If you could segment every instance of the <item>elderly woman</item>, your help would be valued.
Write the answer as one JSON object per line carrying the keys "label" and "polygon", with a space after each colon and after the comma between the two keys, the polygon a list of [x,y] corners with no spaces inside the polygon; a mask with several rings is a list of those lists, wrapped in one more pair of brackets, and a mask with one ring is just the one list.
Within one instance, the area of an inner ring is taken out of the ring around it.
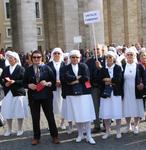
{"label": "elderly woman", "polygon": [[24,68],[22,67],[21,66],[20,60],[18,54],[15,52],[8,51],[6,55],[6,59],[10,65],[5,68],[4,69],[1,76],[1,83],[4,89],[5,96],[3,100],[2,99],[2,104],[1,111],[3,116],[6,120],[7,126],[7,130],[4,134],[4,136],[10,136],[12,133],[12,119],[16,118],[18,121],[17,137],[23,134],[23,128],[22,130],[23,120],[26,116],[27,118],[28,112],[28,107],[26,98],[26,94],[25,90],[23,86]]}
{"label": "elderly woman", "polygon": [[[102,139],[107,139],[110,135],[110,125],[111,119],[115,119],[116,121],[116,132],[117,130],[116,138],[120,138],[122,137],[120,129],[121,125],[122,111],[122,96],[121,98],[122,92],[121,84],[122,78],[122,72],[121,67],[116,64],[116,56],[115,52],[111,51],[108,51],[106,55],[106,63],[105,67],[101,68],[99,76],[99,80],[101,81],[101,93],[100,106],[99,117],[103,119],[105,124],[106,132],[102,137]],[[107,94],[109,95],[106,95],[106,89],[108,89],[109,90]]]}
{"label": "elderly woman", "polygon": [[66,95],[66,100],[67,104],[66,115],[64,116],[66,120],[70,121],[74,121],[76,124],[78,132],[78,137],[76,138],[76,142],[82,142],[80,141],[84,138],[83,136],[83,132],[85,131],[87,135],[86,141],[90,143],[91,144],[95,144],[95,142],[91,135],[91,120],[92,122],[95,118],[95,114],[94,107],[91,95],[91,87],[88,81],[89,81],[89,72],[88,68],[86,64],[80,63],[80,57],[81,55],[79,51],[77,50],[72,50],[69,55],[70,57],[70,61],[71,63],[65,67],[63,75],[61,75],[61,81],[65,81],[67,85]]}
{"label": "elderly woman", "polygon": [[[53,71],[55,75],[56,81],[56,88],[54,92],[53,90],[53,108],[54,114],[59,116],[60,118],[61,116],[62,107],[63,99],[61,93],[62,93],[61,88],[60,73],[60,69],[65,65],[63,61],[63,53],[61,49],[62,48],[54,48],[51,54],[51,60],[48,64]],[[62,117],[60,126],[63,130],[64,129],[66,128],[64,124],[64,120]]]}
{"label": "elderly woman", "polygon": [[123,117],[126,117],[127,127],[125,131],[126,133],[130,131],[132,131],[131,120],[132,116],[134,119],[134,134],[138,134],[139,132],[139,124],[140,118],[144,117],[144,109],[142,97],[143,96],[143,92],[142,92],[144,87],[143,82],[144,73],[144,69],[141,64],[137,64],[136,61],[136,52],[135,47],[130,47],[130,48],[126,50],[126,63],[127,64],[123,65],[123,94],[124,92],[123,99]]}

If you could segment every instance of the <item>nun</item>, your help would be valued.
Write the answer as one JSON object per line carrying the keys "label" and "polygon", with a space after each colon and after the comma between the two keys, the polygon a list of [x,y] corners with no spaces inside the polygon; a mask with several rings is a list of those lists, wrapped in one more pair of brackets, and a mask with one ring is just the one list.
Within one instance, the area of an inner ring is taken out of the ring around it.
{"label": "nun", "polygon": [[[140,118],[143,118],[144,116],[144,108],[143,101],[144,77],[144,69],[142,65],[137,63],[136,54],[137,51],[135,47],[134,46],[129,48],[125,51],[126,63],[122,65],[123,69],[123,116],[126,120],[126,124],[127,124],[125,131],[125,133],[133,131],[135,135],[139,133],[139,128]],[[131,121],[133,117],[134,118],[134,125],[133,127]]]}
{"label": "nun", "polygon": [[78,132],[78,137],[76,138],[76,142],[81,142],[83,138],[84,140],[84,134],[83,134],[85,131],[87,136],[85,140],[91,144],[95,144],[95,142],[91,135],[91,123],[95,118],[95,112],[93,102],[91,95],[91,86],[89,82],[90,78],[89,80],[90,75],[89,74],[89,70],[86,64],[80,63],[80,59],[81,55],[79,50],[73,50],[69,52],[70,63],[65,67],[63,75],[61,77],[61,81],[67,82],[66,83],[67,89],[65,95],[66,93],[66,111],[64,116],[65,120],[69,121],[73,121],[77,124],[76,125]]}
{"label": "nun", "polygon": [[116,133],[117,131],[116,138],[118,138],[118,139],[122,137],[121,130],[120,132],[122,113],[122,87],[121,89],[122,81],[122,70],[120,66],[116,64],[116,53],[112,51],[108,51],[106,54],[106,63],[105,67],[101,68],[99,75],[99,79],[101,83],[101,94],[100,105],[99,118],[103,119],[105,124],[106,132],[102,137],[102,139],[107,139],[110,135],[110,125],[111,119],[117,120],[116,121]]}
{"label": "nun", "polygon": [[51,53],[51,59],[49,63],[48,64],[48,65],[52,70],[54,73],[56,80],[56,86],[53,92],[53,111],[56,116],[60,118],[61,118],[60,124],[60,128],[62,129],[66,129],[65,122],[64,124],[64,119],[63,119],[61,114],[62,110],[62,106],[63,100],[61,88],[60,73],[61,68],[65,66],[65,63],[63,61],[63,53],[62,49],[57,47],[56,49],[55,47]]}
{"label": "nun", "polygon": [[17,136],[21,136],[23,133],[23,121],[28,115],[28,102],[26,96],[26,92],[23,86],[23,79],[25,70],[24,69],[21,65],[20,58],[19,60],[19,55],[15,52],[10,51],[6,53],[7,67],[5,68],[4,69],[1,76],[1,80],[0,81],[3,87],[5,96],[3,100],[2,101],[1,112],[3,116],[6,120],[7,128],[5,134],[4,132],[4,136],[10,136],[12,133],[12,121],[13,119],[17,119],[18,123],[17,134]]}

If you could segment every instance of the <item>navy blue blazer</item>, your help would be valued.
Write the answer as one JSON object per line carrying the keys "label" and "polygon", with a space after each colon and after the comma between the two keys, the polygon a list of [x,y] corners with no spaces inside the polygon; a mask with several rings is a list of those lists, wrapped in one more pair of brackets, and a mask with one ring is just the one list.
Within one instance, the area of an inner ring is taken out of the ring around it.
{"label": "navy blue blazer", "polygon": [[[89,69],[90,75],[90,81],[93,87],[99,87],[99,85],[96,81],[95,79],[97,78],[95,77],[98,73],[99,72],[96,66],[96,59],[93,57],[89,59],[89,61],[88,59],[86,63]],[[104,68],[105,65],[105,57],[98,57],[98,60]]]}
{"label": "navy blue blazer", "polygon": [[[47,64],[52,70],[55,76],[55,80],[56,78],[56,70],[54,66],[52,61]],[[60,71],[65,65],[64,61],[63,63],[62,61],[60,66],[59,73]],[[53,90],[56,90],[56,86],[55,89]]]}
{"label": "navy blue blazer", "polygon": [[[26,94],[23,84],[24,72],[25,72],[24,68],[19,65],[18,64],[12,74],[10,74],[9,67],[10,66],[5,67],[2,73],[0,83],[1,81],[2,87],[3,85],[5,96],[9,91],[10,89],[11,91],[13,96],[21,96],[26,95]],[[15,80],[14,84],[10,85],[11,86],[7,87],[5,85],[6,82],[5,77],[9,77],[10,79]]]}
{"label": "navy blue blazer", "polygon": [[45,65],[40,65],[40,81],[44,80],[48,82],[50,81],[52,84],[52,86],[51,87],[45,86],[44,89],[38,92],[36,90],[32,90],[28,88],[28,84],[33,83],[33,84],[37,84],[36,79],[35,73],[34,70],[33,65],[27,68],[25,72],[24,79],[24,84],[25,86],[28,90],[28,98],[31,99],[48,99],[52,98],[52,94],[53,94],[52,92],[55,87],[55,76],[53,72],[50,67],[44,64]]}
{"label": "navy blue blazer", "polygon": [[[122,70],[120,66],[115,64],[114,68],[113,69],[113,76],[112,80],[113,94],[115,96],[122,96]],[[104,68],[101,68],[99,75],[99,79],[101,91],[101,97],[102,95],[103,90],[104,92],[105,82],[102,80],[105,78],[110,78],[110,76],[107,68],[103,67]]]}
{"label": "navy blue blazer", "polygon": [[[61,72],[61,81],[66,83],[66,93],[65,91],[66,96],[70,95],[74,95],[73,90],[73,86],[75,85],[70,85],[70,83],[76,80],[76,77],[72,69],[72,67],[70,63],[69,65],[65,66],[64,71],[65,72]],[[90,76],[88,67],[87,65],[83,63],[79,63],[78,65],[79,65],[78,75],[81,75],[81,78],[79,80],[79,84],[81,84],[83,92],[83,95],[87,94],[91,94],[91,88],[86,88],[85,83],[86,81],[90,80]]]}

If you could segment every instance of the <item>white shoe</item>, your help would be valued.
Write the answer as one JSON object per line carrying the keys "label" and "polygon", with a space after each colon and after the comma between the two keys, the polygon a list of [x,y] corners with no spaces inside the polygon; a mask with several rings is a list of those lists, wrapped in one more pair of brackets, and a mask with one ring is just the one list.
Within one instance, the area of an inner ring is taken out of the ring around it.
{"label": "white shoe", "polygon": [[138,134],[139,132],[139,127],[137,126],[133,128],[135,129],[133,130],[134,134]]}
{"label": "white shoe", "polygon": [[70,134],[73,132],[73,126],[68,126],[67,133]]}
{"label": "white shoe", "polygon": [[12,132],[11,130],[7,130],[4,134],[4,136],[9,136],[13,133]]}
{"label": "white shoe", "polygon": [[66,128],[65,124],[61,124],[63,125],[60,125],[60,128],[63,130],[67,129]]}
{"label": "white shoe", "polygon": [[131,125],[129,126],[127,126],[124,132],[125,133],[133,132],[131,131],[133,130]]}
{"label": "white shoe", "polygon": [[89,143],[94,145],[95,144],[96,144],[95,140],[91,137],[89,138],[88,138],[85,140]]}
{"label": "white shoe", "polygon": [[121,133],[117,133],[116,136],[117,140],[118,139],[122,138],[122,134]]}
{"label": "white shoe", "polygon": [[78,143],[82,141],[83,137],[79,136],[76,138],[76,142]]}
{"label": "white shoe", "polygon": [[102,137],[102,139],[106,139],[111,135],[109,133],[105,133]]}
{"label": "white shoe", "polygon": [[17,136],[19,136],[23,135],[23,130],[18,130],[17,132]]}

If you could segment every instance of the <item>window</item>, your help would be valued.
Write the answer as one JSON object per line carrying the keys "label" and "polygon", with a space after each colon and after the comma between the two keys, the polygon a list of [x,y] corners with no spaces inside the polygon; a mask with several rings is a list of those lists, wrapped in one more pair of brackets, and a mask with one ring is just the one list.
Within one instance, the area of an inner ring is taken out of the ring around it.
{"label": "window", "polygon": [[9,2],[5,2],[5,8],[6,18],[9,19],[10,19],[10,3]]}
{"label": "window", "polygon": [[40,51],[42,51],[42,46],[40,44],[38,47],[39,52]]}
{"label": "window", "polygon": [[37,36],[41,36],[42,34],[42,28],[41,27],[37,27]]}
{"label": "window", "polygon": [[6,34],[7,38],[10,38],[12,34],[12,31],[10,27],[6,27]]}
{"label": "window", "polygon": [[36,14],[36,18],[40,18],[40,7],[39,2],[35,2]]}

